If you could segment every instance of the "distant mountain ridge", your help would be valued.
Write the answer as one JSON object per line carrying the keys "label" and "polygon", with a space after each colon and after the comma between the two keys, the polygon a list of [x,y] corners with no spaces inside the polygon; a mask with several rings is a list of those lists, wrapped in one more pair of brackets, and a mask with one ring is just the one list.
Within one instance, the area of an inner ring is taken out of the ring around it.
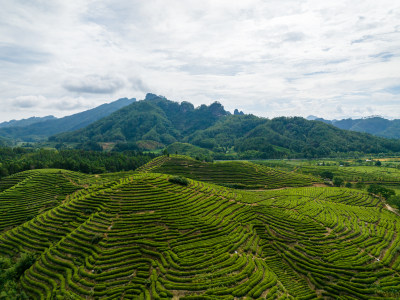
{"label": "distant mountain ridge", "polygon": [[349,130],[368,133],[378,136],[390,138],[400,139],[400,119],[389,120],[379,116],[375,116],[364,118],[355,119],[329,120],[312,116],[307,117],[308,121],[309,120],[323,121],[322,122],[333,125],[341,129]]}
{"label": "distant mountain ridge", "polygon": [[12,120],[0,123],[0,128],[10,127],[19,126],[28,126],[32,124],[44,121],[58,119],[52,115],[48,115],[50,116],[40,117],[31,117],[26,119],[16,120]]}
{"label": "distant mountain ridge", "polygon": [[136,101],[136,99],[122,98],[113,102],[104,104],[89,110],[61,118],[56,118],[52,116],[41,118],[35,118],[35,117],[23,120],[6,122],[7,124],[1,123],[4,125],[0,129],[0,136],[3,137],[16,140],[21,140],[27,142],[38,141],[46,139],[50,136],[58,133],[76,130],[85,127],[94,122]]}
{"label": "distant mountain ridge", "polygon": [[[224,109],[220,103],[216,102],[208,106],[202,105],[196,108],[189,102],[185,101],[181,103],[170,101],[164,97],[148,94],[144,100],[135,102],[84,128],[71,132],[61,133],[51,137],[50,141],[61,143],[116,143],[116,146],[123,145],[135,145],[152,144],[158,147],[164,147],[177,142],[190,144],[213,151],[223,158],[228,152],[236,152],[240,158],[320,157],[336,156],[340,153],[379,153],[400,152],[400,141],[395,141],[373,136],[369,134],[342,130],[334,126],[315,121],[309,121],[300,117],[268,119],[246,114],[232,114]],[[117,147],[121,149],[129,147]]]}

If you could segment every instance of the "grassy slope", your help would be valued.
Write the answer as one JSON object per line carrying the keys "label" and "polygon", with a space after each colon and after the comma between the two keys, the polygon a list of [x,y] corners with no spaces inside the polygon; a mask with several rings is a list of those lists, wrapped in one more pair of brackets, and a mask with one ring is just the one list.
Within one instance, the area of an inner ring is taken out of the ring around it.
{"label": "grassy slope", "polygon": [[164,156],[157,158],[146,165],[138,169],[138,171],[147,172],[152,172],[179,175],[193,179],[236,188],[253,189],[270,189],[275,188],[311,185],[316,179],[309,176],[286,172],[242,161],[233,161],[210,163],[198,161],[186,156],[176,155],[172,155],[168,157]]}
{"label": "grassy slope", "polygon": [[34,265],[24,273],[20,281],[26,292],[34,299],[48,299],[54,296],[98,297],[103,299],[128,298],[154,299],[202,295],[204,299],[219,299],[241,297],[276,299],[280,297],[293,297],[300,299],[323,297],[330,299],[344,298],[370,299],[377,298],[398,299],[400,260],[396,250],[400,245],[399,226],[396,215],[382,208],[382,203],[362,192],[350,189],[309,187],[255,192],[233,190],[193,180],[187,187],[170,183],[167,175],[148,173],[133,174],[121,173],[102,177],[81,175],[78,180],[81,184],[88,184],[85,189],[72,194],[67,200],[33,219],[0,235],[0,255],[14,257],[23,251],[31,251],[40,255]]}

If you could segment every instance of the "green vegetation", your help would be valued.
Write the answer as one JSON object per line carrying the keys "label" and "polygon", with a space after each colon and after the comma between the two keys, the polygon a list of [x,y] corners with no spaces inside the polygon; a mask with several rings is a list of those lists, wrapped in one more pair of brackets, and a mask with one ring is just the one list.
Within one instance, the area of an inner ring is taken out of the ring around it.
{"label": "green vegetation", "polygon": [[0,257],[0,299],[29,299],[18,283],[22,274],[32,266],[36,260],[34,254],[22,252],[20,257],[13,261],[8,258]]}
{"label": "green vegetation", "polygon": [[323,179],[327,178],[332,179],[335,177],[340,177],[345,181],[367,183],[365,184],[376,183],[388,185],[393,184],[400,184],[400,159],[396,158],[381,162],[381,166],[376,165],[377,159],[375,160],[365,159],[349,159],[345,160],[341,159],[334,160],[330,159],[324,160],[286,160],[264,161],[256,161],[256,163],[281,169],[287,171],[294,171],[321,177]]}
{"label": "green vegetation", "polygon": [[168,181],[172,183],[180,184],[181,185],[186,186],[190,183],[189,180],[181,176],[173,176],[169,178]]}
{"label": "green vegetation", "polygon": [[400,119],[391,120],[385,119],[381,117],[369,117],[371,118],[355,119],[350,119],[336,120],[332,121],[321,119],[316,119],[326,123],[331,124],[339,128],[349,130],[361,132],[365,132],[384,137],[389,138],[400,138]]}
{"label": "green vegetation", "polygon": [[393,196],[395,196],[395,191],[393,190],[377,184],[373,184],[369,186],[367,191],[372,194],[378,195],[386,199],[388,199]]}
{"label": "green vegetation", "polygon": [[[148,172],[180,160],[193,165],[204,163],[178,156],[162,156],[142,167],[142,173],[130,174],[118,173],[101,176],[61,171],[64,177],[79,185],[80,191],[71,192],[66,200],[18,226],[3,232],[0,236],[0,251],[3,274],[16,274],[3,276],[14,287],[4,293],[14,291],[33,299],[64,299],[71,298],[128,299],[229,299],[246,297],[250,299],[316,299],[397,299],[399,295],[400,275],[400,257],[396,254],[400,243],[398,216],[385,209],[380,199],[366,192],[345,188],[319,187],[304,187],[261,191],[235,190],[199,181],[185,179],[186,184],[176,184],[173,176]],[[2,180],[4,192],[16,189],[24,183],[30,173],[24,172]],[[41,170],[41,175],[51,178],[57,176],[57,171]],[[22,266],[18,272],[10,271],[12,261]],[[23,206],[29,208],[29,202],[20,205],[20,214],[24,214]],[[31,181],[32,188],[40,183]],[[216,163],[217,168],[227,163]]]}
{"label": "green vegetation", "polygon": [[83,188],[86,182],[82,183],[80,181],[83,176],[79,173],[64,170],[50,169],[27,171],[15,174],[0,181],[0,232],[30,220],[39,214],[56,206],[61,204],[71,193]]}
{"label": "green vegetation", "polygon": [[161,156],[140,168],[136,171],[143,172],[149,172],[169,174],[174,175],[178,175],[193,179],[239,189],[269,189],[287,187],[306,186],[318,181],[317,179],[308,176],[281,171],[266,167],[253,164],[249,162],[239,161],[216,162],[212,163],[198,161],[186,156],[174,155],[168,156]]}
{"label": "green vegetation", "polygon": [[189,156],[201,161],[212,161],[214,156],[214,154],[212,151],[202,148],[193,145],[188,143],[181,143],[177,142],[168,146],[166,149],[168,154],[176,154]]}
{"label": "green vegetation", "polygon": [[400,141],[383,139],[368,134],[342,130],[318,121],[308,121],[300,117],[289,118],[285,117],[275,118],[270,120],[251,116],[229,116],[222,119],[214,125],[204,130],[196,132],[188,137],[188,141],[195,145],[202,146],[205,139],[211,145],[217,145],[212,148],[217,154],[232,147],[238,152],[240,157],[251,159],[280,158],[287,157],[291,158],[336,157],[344,154],[348,156],[364,153],[378,153],[399,152]]}
{"label": "green vegetation", "polygon": [[139,101],[134,103],[115,112],[109,116],[98,121],[80,130],[69,133],[64,133],[54,136],[49,140],[60,142],[76,142],[80,143],[88,141],[101,142],[134,142],[138,143],[149,140],[154,141],[163,145],[168,145],[180,140],[183,136],[188,135],[197,130],[205,129],[213,124],[221,117],[228,114],[218,102],[214,103],[209,106],[203,105],[195,109],[191,103],[187,102],[183,102],[180,104],[152,94],[148,94],[145,101]]}
{"label": "green vegetation", "polygon": [[[309,121],[300,117],[287,118],[283,117],[271,119],[262,118],[251,115],[232,115],[224,109],[220,103],[216,102],[208,106],[202,105],[196,109],[190,102],[177,103],[149,93],[144,101],[138,101],[117,111],[112,114],[77,131],[57,134],[48,139],[54,143],[73,144],[84,149],[87,142],[98,143],[110,143],[118,145],[117,149],[134,148],[152,150],[168,147],[169,153],[187,154],[197,156],[201,159],[211,158],[218,159],[254,159],[336,157],[353,155],[387,153],[400,153],[400,140],[391,140],[373,136],[369,134],[343,130],[319,121]],[[187,143],[198,147],[189,147]],[[183,144],[173,144],[178,142]]]}
{"label": "green vegetation", "polygon": [[19,172],[27,170],[48,168],[65,169],[74,171],[78,171],[86,173],[95,173],[112,172],[134,170],[140,166],[150,161],[155,155],[150,153],[144,154],[140,152],[128,151],[121,153],[108,153],[79,150],[43,150],[45,149],[38,150],[26,148],[12,148],[0,147],[0,178]]}

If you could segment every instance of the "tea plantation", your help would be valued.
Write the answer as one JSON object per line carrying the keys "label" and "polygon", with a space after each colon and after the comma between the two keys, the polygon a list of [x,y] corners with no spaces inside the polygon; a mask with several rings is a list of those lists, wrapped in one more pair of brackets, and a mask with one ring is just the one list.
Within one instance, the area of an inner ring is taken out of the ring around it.
{"label": "tea plantation", "polygon": [[[116,173],[103,176],[85,175],[68,171],[54,170],[30,171],[16,174],[1,181],[0,213],[0,252],[1,258],[17,261],[25,253],[33,253],[36,261],[16,280],[29,299],[400,299],[400,225],[398,216],[385,208],[384,203],[365,192],[346,188],[316,187],[292,187],[312,183],[312,177],[305,177],[239,162],[206,164],[178,157],[163,156],[151,162],[136,173]],[[265,188],[293,186],[287,189],[255,190],[232,189],[211,183],[236,183]],[[203,180],[173,181],[170,174]]]}
{"label": "tea plantation", "polygon": [[49,169],[50,170],[37,170],[21,172],[8,177],[0,181],[0,232],[9,227],[21,224],[42,212],[58,205],[71,193],[84,187],[77,183],[82,174],[70,171]]}
{"label": "tea plantation", "polygon": [[271,189],[283,187],[288,187],[305,186],[310,185],[318,180],[312,177],[295,173],[286,172],[244,161],[230,161],[211,163],[198,161],[186,156],[176,155],[171,156],[161,156],[140,167],[138,171],[145,172],[154,172],[168,174],[179,175],[196,180],[213,183],[229,187],[244,189]]}

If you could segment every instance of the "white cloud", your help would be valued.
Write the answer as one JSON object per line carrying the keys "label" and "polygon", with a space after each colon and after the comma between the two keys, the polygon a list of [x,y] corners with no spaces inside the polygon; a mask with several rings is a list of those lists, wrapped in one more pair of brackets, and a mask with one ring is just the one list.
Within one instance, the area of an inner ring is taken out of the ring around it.
{"label": "white cloud", "polygon": [[20,96],[10,101],[10,104],[15,108],[19,108],[23,109],[36,107],[37,106],[41,106],[46,100],[46,98],[40,95],[39,96],[33,95],[28,95],[26,96]]}
{"label": "white cloud", "polygon": [[[400,118],[400,96],[397,90],[400,74],[400,3],[388,0],[376,1],[369,0],[361,1],[340,0],[332,2],[309,0],[265,1],[259,0],[239,1],[217,0],[196,1],[82,0],[46,2],[3,0],[0,18],[0,99],[7,99],[0,121],[9,119],[12,106],[16,118],[29,108],[32,115],[52,113],[56,115],[69,114],[80,108],[91,107],[122,97],[144,97],[146,91],[161,94],[172,100],[188,100],[197,105],[218,100],[232,111],[237,107],[246,112],[271,117],[281,115],[314,115],[331,118],[354,114],[370,114],[366,106],[384,115]],[[46,107],[22,99],[28,95],[44,95]],[[342,107],[342,114],[336,107]]]}
{"label": "white cloud", "polygon": [[64,82],[63,87],[67,90],[71,92],[81,93],[104,94],[111,94],[121,89],[125,84],[123,79],[117,76],[101,76],[94,74],[92,75],[85,76],[81,78],[73,78],[69,79]]}

